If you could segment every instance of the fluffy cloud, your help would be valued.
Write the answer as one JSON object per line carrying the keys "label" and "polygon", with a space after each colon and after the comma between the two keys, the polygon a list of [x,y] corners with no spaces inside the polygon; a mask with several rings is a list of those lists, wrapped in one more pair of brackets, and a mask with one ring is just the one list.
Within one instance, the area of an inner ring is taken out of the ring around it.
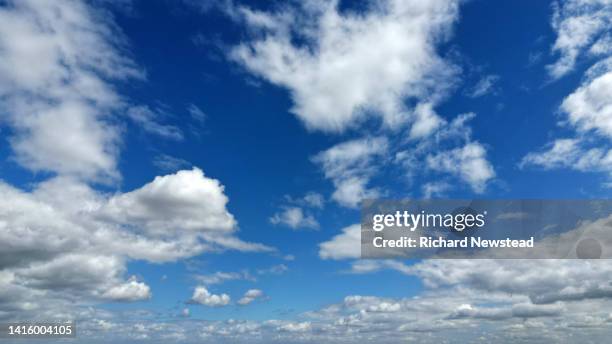
{"label": "fluffy cloud", "polygon": [[89,179],[106,180],[119,177],[116,166],[119,139],[117,127],[112,120],[111,113],[121,105],[121,100],[107,80],[141,77],[133,62],[122,55],[122,37],[106,14],[93,10],[81,2],[71,1],[37,2],[39,1],[10,1],[0,9],[0,119],[14,128],[10,141],[18,163],[34,171],[50,171]]}
{"label": "fluffy cloud", "polygon": [[422,189],[423,197],[426,199],[430,199],[430,198],[443,195],[445,192],[449,190],[451,186],[448,183],[444,182],[429,182],[431,183],[426,183],[422,185]]}
{"label": "fluffy cloud", "polygon": [[240,305],[247,305],[253,302],[257,299],[262,298],[264,295],[263,291],[262,291],[258,289],[251,289],[246,292],[242,298],[236,302]]}
{"label": "fluffy cloud", "polygon": [[179,171],[174,174],[156,177],[152,182],[134,191],[117,195],[109,199],[101,211],[116,222],[134,225],[137,224],[141,227],[157,235],[169,235],[179,231],[213,231],[230,232],[237,226],[234,218],[226,209],[228,199],[224,192],[224,188],[218,180],[205,177],[201,169],[195,169]]}
{"label": "fluffy cloud", "polygon": [[321,166],[324,172],[326,178],[331,179],[336,188],[331,198],[343,206],[352,207],[356,207],[363,198],[375,197],[380,193],[375,189],[369,189],[367,185],[374,172],[377,165],[377,159],[384,159],[388,148],[388,140],[383,137],[365,138],[352,140],[338,144],[314,156],[312,160]]}
{"label": "fluffy cloud", "polygon": [[106,291],[103,295],[103,297],[114,301],[134,301],[148,299],[152,297],[149,286],[141,282],[138,282],[135,278],[131,278],[130,280],[125,283],[115,286]]}
{"label": "fluffy cloud", "polygon": [[584,133],[594,132],[597,134],[612,139],[612,100],[610,96],[612,93],[612,69],[602,75],[588,81],[576,90],[564,100],[561,106],[561,110],[566,113],[569,124],[576,128],[577,132]]}
{"label": "fluffy cloud", "polygon": [[[233,48],[230,56],[253,74],[289,90],[294,103],[292,110],[310,129],[332,132],[341,132],[348,128],[355,128],[373,118],[382,119],[385,136],[348,140],[318,154],[313,160],[322,166],[326,177],[331,180],[336,188],[331,198],[345,207],[357,207],[361,199],[381,196],[381,190],[368,186],[377,168],[386,162],[389,138],[409,126],[408,142],[398,138],[400,150],[414,144],[425,147],[434,143],[429,152],[437,150],[433,137],[448,131],[451,125],[434,111],[435,106],[443,100],[455,83],[458,68],[438,55],[435,47],[448,37],[457,18],[459,1],[432,1],[425,3],[414,1],[386,0],[359,10],[339,11],[339,1],[314,1],[294,6],[286,5],[280,10],[259,11],[244,7],[222,6],[233,19],[246,23],[249,29],[250,39]],[[480,167],[482,174],[468,181],[475,190],[482,191],[487,180],[495,176],[483,153],[478,156],[461,161],[470,164],[465,169],[470,171]],[[489,76],[476,92],[479,96],[490,91],[497,77]],[[469,153],[477,142],[464,149]]]}
{"label": "fluffy cloud", "polygon": [[553,65],[549,66],[551,74],[556,79],[572,70],[577,58],[587,50],[593,56],[603,58],[587,70],[580,86],[563,100],[560,110],[564,117],[563,124],[576,131],[574,137],[559,138],[549,143],[541,151],[528,153],[521,161],[520,167],[539,166],[546,169],[559,168],[569,168],[581,171],[593,172],[598,171],[612,175],[612,155],[610,147],[612,136],[612,101],[609,96],[612,91],[612,42],[609,38],[612,30],[612,5],[607,1],[594,1],[572,0],[555,9],[553,25],[557,32],[557,40],[553,49],[560,52],[561,58]]}
{"label": "fluffy cloud", "polygon": [[[0,181],[0,302],[0,319],[63,319],[77,317],[83,306],[101,302],[124,302],[150,299],[152,292],[146,282],[128,274],[127,265],[129,261],[169,262],[207,252],[229,249],[248,251],[274,251],[265,245],[245,242],[236,237],[237,223],[227,208],[228,199],[220,182],[206,176],[197,168],[159,177],[142,187],[125,193],[108,191],[121,177],[117,167],[122,119],[131,118],[146,131],[169,138],[179,139],[182,135],[177,128],[157,123],[157,113],[145,107],[126,108],[130,101],[117,93],[114,83],[131,78],[144,78],[143,74],[130,59],[123,36],[110,13],[92,3],[73,0],[47,2],[27,1],[5,1],[0,8],[0,122],[10,128],[6,131],[15,161],[34,172],[45,171],[28,184],[28,192]],[[105,191],[93,188],[99,182],[109,182]],[[108,328],[113,326],[108,322],[99,322]]]}
{"label": "fluffy cloud", "polygon": [[199,304],[211,307],[217,307],[229,305],[230,299],[229,295],[224,293],[222,294],[213,294],[209,292],[206,288],[202,286],[195,287],[195,289],[192,297],[190,301]]}
{"label": "fluffy cloud", "polygon": [[603,171],[608,172],[612,172],[612,151],[608,149],[595,147],[590,148],[577,139],[557,139],[542,151],[530,153],[523,158],[520,165],[521,167],[530,166],[538,166],[545,169],[562,168],[569,168],[586,172]]}
{"label": "fluffy cloud", "polygon": [[323,259],[358,259],[361,255],[361,224],[353,224],[353,225],[343,228],[342,233],[335,236],[330,240],[319,244],[319,256]]}
{"label": "fluffy cloud", "polygon": [[485,190],[486,183],[495,176],[495,172],[486,158],[486,151],[482,145],[476,142],[471,142],[462,147],[429,155],[426,162],[429,169],[455,174],[470,185],[474,192],[481,193]]}
{"label": "fluffy cloud", "polygon": [[287,207],[279,213],[274,214],[270,219],[271,223],[276,225],[281,224],[289,227],[293,229],[306,228],[315,229],[319,228],[319,224],[315,218],[311,215],[305,214],[302,208],[296,207]]}
{"label": "fluffy cloud", "polygon": [[[363,13],[339,12],[338,1],[307,2],[298,8],[283,7],[283,12],[263,12],[240,7],[234,13],[242,18],[255,35],[253,39],[234,48],[230,56],[254,74],[290,90],[294,103],[293,111],[309,128],[327,131],[341,131],[372,115],[378,116],[388,125],[394,125],[412,119],[404,104],[405,99],[434,99],[439,97],[455,73],[455,68],[442,59],[436,52],[436,45],[447,38],[452,25],[458,17],[458,1],[408,1],[388,0],[370,7]],[[297,45],[296,38],[304,42]]]}
{"label": "fluffy cloud", "polygon": [[557,34],[557,38],[553,46],[552,51],[559,54],[559,59],[553,64],[547,66],[550,76],[556,79],[563,76],[572,70],[579,56],[586,51],[596,55],[610,51],[611,42],[609,37],[612,13],[612,6],[608,0],[569,0],[561,4],[555,3],[552,25]]}
{"label": "fluffy cloud", "polygon": [[[195,169],[161,177],[139,189],[124,194],[104,195],[71,178],[57,177],[36,185],[31,192],[25,192],[0,182],[0,189],[5,197],[0,203],[0,268],[6,279],[2,294],[19,292],[11,297],[9,302],[52,307],[57,302],[64,302],[74,298],[125,301],[146,299],[152,295],[147,285],[132,278],[125,281],[126,262],[131,259],[159,262],[172,261],[210,251],[232,249],[258,251],[271,249],[262,245],[242,242],[234,236],[235,221],[225,207],[227,200],[218,181],[204,177],[201,171]],[[120,202],[126,202],[126,208],[116,208]],[[39,293],[46,296],[32,297]]]}

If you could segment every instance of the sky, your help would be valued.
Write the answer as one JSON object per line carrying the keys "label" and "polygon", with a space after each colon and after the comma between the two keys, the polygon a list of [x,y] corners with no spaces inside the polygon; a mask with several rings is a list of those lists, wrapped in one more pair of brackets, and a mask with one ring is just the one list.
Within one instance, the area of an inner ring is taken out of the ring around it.
{"label": "sky", "polygon": [[513,199],[608,199],[612,183],[612,4],[609,0],[527,1],[392,0],[362,1],[114,0],[70,1],[0,0],[0,321],[77,321],[77,343],[213,343],[500,342],[600,343],[612,334],[612,265],[607,261],[545,260],[360,260],[360,202],[368,198]]}

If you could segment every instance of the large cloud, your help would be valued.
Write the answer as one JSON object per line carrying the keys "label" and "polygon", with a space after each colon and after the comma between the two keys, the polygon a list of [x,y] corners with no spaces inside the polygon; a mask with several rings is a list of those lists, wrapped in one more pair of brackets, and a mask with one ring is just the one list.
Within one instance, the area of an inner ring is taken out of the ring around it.
{"label": "large cloud", "polygon": [[224,192],[224,188],[218,180],[205,177],[200,169],[195,168],[191,170],[183,170],[171,175],[157,177],[150,183],[134,191],[114,196],[108,200],[101,211],[117,222],[135,225],[137,224],[155,234],[167,235],[182,231],[218,231],[231,232],[236,227],[236,222],[233,216],[227,211],[226,206],[228,199]]}
{"label": "large cloud", "polygon": [[43,2],[27,1],[10,1],[0,9],[0,118],[14,128],[10,141],[18,162],[24,166],[35,171],[50,171],[77,176],[83,178],[100,180],[118,177],[116,158],[118,151],[119,131],[109,115],[122,104],[120,97],[107,79],[123,79],[142,76],[131,60],[121,53],[123,44],[120,33],[116,30],[107,14],[92,9],[79,1],[63,1]]}
{"label": "large cloud", "polygon": [[200,170],[194,168],[158,178],[139,189],[122,194],[104,195],[73,179],[62,177],[54,178],[39,184],[30,192],[21,191],[1,182],[0,187],[5,197],[0,203],[0,264],[4,273],[11,277],[7,283],[12,287],[4,289],[9,292],[15,288],[24,291],[23,298],[12,298],[11,302],[21,302],[43,306],[46,298],[31,299],[29,295],[41,292],[59,299],[69,299],[77,295],[87,299],[103,299],[126,301],[149,298],[151,294],[148,286],[134,279],[124,280],[127,259],[136,259],[155,262],[173,261],[205,252],[232,249],[251,251],[272,250],[264,245],[243,242],[234,236],[236,222],[226,208],[227,198],[219,181],[205,177]]}
{"label": "large cloud", "polygon": [[405,99],[436,99],[442,92],[456,70],[436,53],[436,44],[448,37],[452,25],[458,17],[458,1],[409,1],[387,0],[377,4],[371,4],[365,13],[338,10],[338,1],[307,1],[299,9],[283,7],[283,11],[275,13],[255,11],[241,7],[238,12],[256,35],[253,40],[235,47],[231,56],[253,73],[267,80],[290,90],[294,103],[293,111],[309,128],[327,131],[341,131],[356,124],[372,114],[381,117],[386,124],[395,125],[410,119],[404,105]]}

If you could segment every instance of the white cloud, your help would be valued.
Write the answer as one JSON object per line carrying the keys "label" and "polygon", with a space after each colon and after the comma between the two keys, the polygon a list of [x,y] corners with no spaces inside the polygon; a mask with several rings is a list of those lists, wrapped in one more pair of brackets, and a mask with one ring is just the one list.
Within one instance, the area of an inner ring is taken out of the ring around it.
{"label": "white cloud", "polygon": [[319,244],[319,256],[323,259],[332,259],[336,260],[347,259],[356,259],[361,257],[361,224],[354,224],[353,225],[343,228],[342,233],[335,236],[330,240]]}
{"label": "white cloud", "polygon": [[129,281],[120,285],[115,286],[106,291],[103,295],[104,298],[115,301],[133,301],[149,299],[152,295],[149,286],[142,282],[138,282],[133,276]]}
{"label": "white cloud", "polygon": [[585,73],[582,84],[573,92],[563,100],[560,110],[564,117],[562,124],[576,131],[573,137],[559,138],[549,142],[541,151],[528,153],[521,161],[519,167],[538,166],[546,169],[567,168],[587,172],[602,172],[612,175],[612,151],[610,147],[612,136],[612,101],[609,96],[612,92],[612,42],[609,38],[612,27],[612,4],[608,1],[599,1],[571,0],[555,8],[555,14],[553,18],[553,26],[557,32],[557,40],[553,49],[561,54],[560,59],[548,68],[554,78],[560,77],[572,70],[579,56],[588,50],[590,56],[603,58],[590,67]]}
{"label": "white cloud", "polygon": [[242,298],[237,301],[238,305],[247,305],[253,302],[257,299],[261,299],[264,295],[263,291],[262,291],[258,289],[251,289],[246,292]]}
{"label": "white cloud", "polygon": [[430,135],[445,122],[437,115],[433,109],[433,103],[422,103],[417,105],[414,111],[415,120],[410,130],[409,137],[413,139],[423,138]]}
{"label": "white cloud", "polygon": [[101,211],[112,219],[120,223],[136,224],[156,235],[168,235],[178,231],[212,231],[231,232],[236,227],[236,222],[233,216],[226,210],[228,199],[224,192],[224,188],[218,180],[205,177],[202,171],[196,167],[191,170],[183,170],[170,175],[156,177],[153,181],[136,190],[111,197]]}
{"label": "white cloud", "polygon": [[305,332],[311,330],[311,323],[309,322],[287,322],[278,327],[279,331],[296,332]]}
{"label": "white cloud", "polygon": [[324,172],[326,178],[331,179],[337,189],[332,193],[332,198],[341,205],[348,207],[356,207],[363,198],[375,197],[380,193],[375,189],[369,189],[367,185],[376,168],[385,157],[388,147],[388,142],[386,138],[382,137],[366,138],[351,140],[336,145],[316,155],[312,159],[315,163],[320,164]]}
{"label": "white cloud", "polygon": [[122,36],[114,27],[108,16],[97,12],[78,1],[62,2],[27,1],[9,1],[0,11],[0,109],[4,114],[1,118],[13,128],[13,135],[9,138],[17,161],[22,165],[34,171],[50,171],[88,179],[105,180],[118,178],[116,166],[119,139],[117,127],[112,123],[111,113],[121,105],[121,100],[107,79],[123,79],[142,76],[131,61],[122,54]]}
{"label": "white cloud", "polygon": [[209,292],[206,288],[207,287],[199,286],[194,289],[193,295],[191,299],[191,302],[211,307],[217,307],[224,306],[228,305],[230,301],[230,296],[224,293],[220,294],[213,294]]}
{"label": "white cloud", "polygon": [[[234,48],[230,55],[251,73],[289,90],[294,104],[292,110],[310,129],[331,132],[342,132],[348,128],[355,128],[373,118],[381,119],[386,133],[395,133],[409,125],[409,140],[422,147],[436,142],[431,137],[450,130],[447,126],[453,126],[435,112],[435,107],[455,84],[458,68],[439,56],[435,47],[450,36],[453,23],[457,20],[459,1],[414,1],[386,0],[358,11],[339,11],[339,1],[313,1],[294,6],[285,4],[281,10],[258,11],[243,7],[234,7],[231,2],[221,7],[232,18],[246,23],[251,38]],[[321,165],[327,178],[332,180],[335,188],[331,198],[342,206],[356,208],[362,199],[379,197],[383,191],[368,185],[379,167],[384,164],[388,147],[387,137],[358,139],[339,144],[317,155],[313,160]],[[490,91],[497,77],[490,76],[477,95]],[[430,147],[428,151],[435,151],[436,147]],[[479,192],[484,186],[478,184]]]}
{"label": "white cloud", "polygon": [[526,155],[521,162],[520,167],[533,166],[538,166],[545,169],[564,168],[569,168],[585,172],[593,172],[600,171],[612,173],[612,150],[604,148],[588,148],[585,143],[578,139],[557,139],[545,149],[539,152],[533,152]]}
{"label": "white cloud", "polygon": [[587,133],[592,131],[599,135],[612,139],[612,97],[609,96],[612,94],[612,69],[606,73],[589,81],[577,89],[564,100],[561,106],[561,110],[567,114],[567,119],[570,125],[576,128],[579,133]]}
{"label": "white cloud", "polygon": [[128,101],[117,93],[112,82],[145,76],[126,55],[124,39],[110,12],[93,8],[88,1],[6,1],[0,8],[0,121],[10,127],[8,138],[16,161],[30,170],[52,172],[51,177],[28,185],[28,192],[0,181],[0,282],[0,317],[8,319],[44,318],[49,319],[72,318],[82,305],[91,305],[97,302],[146,300],[153,294],[146,283],[128,275],[127,266],[129,261],[169,262],[207,252],[231,249],[245,251],[270,252],[275,250],[262,244],[245,242],[236,237],[237,223],[227,208],[228,199],[220,182],[206,176],[197,168],[159,177],[142,187],[125,193],[96,190],[88,183],[118,181],[117,160],[120,145],[119,114],[124,110],[148,131],[171,138],[179,138],[180,132],[175,127],[158,124],[148,108],[137,107],[127,112]]}
{"label": "white cloud", "polygon": [[282,211],[273,215],[270,219],[270,223],[277,225],[281,224],[289,227],[292,229],[306,228],[315,229],[319,229],[319,224],[313,216],[309,214],[305,214],[302,208],[296,207],[285,207]]}
{"label": "white cloud", "polygon": [[[56,307],[70,300],[97,300],[130,301],[149,298],[150,292],[144,282],[124,279],[127,260],[134,259],[156,262],[166,262],[194,256],[203,252],[230,249],[253,251],[268,251],[272,249],[260,244],[246,243],[235,237],[235,228],[229,226],[236,223],[225,207],[226,199],[218,182],[207,178],[198,169],[159,178],[142,188],[123,194],[107,195],[99,193],[83,183],[67,178],[57,177],[36,185],[31,192],[25,192],[0,182],[0,190],[5,197],[0,201],[0,273],[6,276],[0,296],[0,305],[9,293],[18,293],[9,298],[11,303],[35,305],[40,313],[42,308]],[[117,212],[108,210],[118,205],[117,200],[129,201],[131,208]],[[222,203],[211,206],[215,199]]]}
{"label": "white cloud", "polygon": [[[550,75],[555,79],[559,78],[572,71],[579,56],[589,49],[596,54],[610,50],[610,45],[604,33],[609,33],[612,26],[612,6],[608,0],[570,0],[560,4],[555,2],[552,26],[558,36],[551,50],[561,56],[554,64],[547,66]],[[598,41],[597,37],[602,37]]]}
{"label": "white cloud", "polygon": [[[458,19],[458,1],[411,1],[389,0],[370,6],[365,13],[339,12],[338,1],[308,2],[297,8],[285,6],[282,12],[263,12],[240,8],[232,12],[242,18],[256,37],[232,49],[231,57],[252,73],[272,83],[289,89],[294,103],[292,111],[311,129],[339,132],[373,115],[379,117],[388,125],[396,125],[412,119],[404,104],[407,99],[435,101],[451,86],[456,69],[436,53],[436,45],[448,37],[453,23]],[[295,41],[296,36],[305,43],[298,45]]]}
{"label": "white cloud", "polygon": [[428,155],[426,162],[429,169],[441,171],[456,175],[465,181],[470,185],[474,192],[481,193],[485,190],[487,182],[496,175],[491,165],[486,159],[486,151],[482,145],[477,142],[471,142],[462,147],[439,153]]}
{"label": "white cloud", "polygon": [[303,202],[307,205],[311,207],[322,209],[324,206],[325,201],[324,197],[320,193],[314,192],[308,192],[303,198]]}
{"label": "white cloud", "polygon": [[429,199],[433,197],[436,197],[443,196],[445,192],[449,190],[451,186],[448,183],[444,182],[430,182],[422,185],[422,190],[423,196],[425,199]]}

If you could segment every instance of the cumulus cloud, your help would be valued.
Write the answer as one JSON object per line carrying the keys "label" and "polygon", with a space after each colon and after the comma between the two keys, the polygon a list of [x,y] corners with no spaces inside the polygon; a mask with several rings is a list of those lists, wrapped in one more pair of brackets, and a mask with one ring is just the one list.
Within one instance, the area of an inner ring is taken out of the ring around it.
{"label": "cumulus cloud", "polygon": [[330,240],[319,244],[319,256],[323,259],[332,259],[336,260],[345,259],[356,259],[361,257],[361,224],[354,224],[353,225],[343,228],[342,233],[335,236]]}
{"label": "cumulus cloud", "polygon": [[462,147],[429,155],[426,161],[427,167],[433,170],[445,172],[456,175],[470,185],[474,192],[481,193],[485,190],[486,183],[496,175],[493,168],[486,158],[486,151],[482,145],[476,142],[471,142]]}
{"label": "cumulus cloud", "polygon": [[316,208],[322,209],[324,207],[325,201],[324,197],[320,193],[314,192],[309,192],[302,198],[301,202],[311,207]]}
{"label": "cumulus cloud", "polygon": [[193,295],[190,301],[193,303],[199,304],[211,307],[216,307],[225,306],[229,304],[230,300],[230,296],[224,293],[220,294],[213,294],[209,292],[206,288],[207,287],[199,286],[194,289]]}
{"label": "cumulus cloud", "polygon": [[312,160],[321,166],[326,178],[331,179],[336,188],[331,198],[343,206],[350,207],[357,207],[360,201],[366,198],[371,198],[375,197],[379,194],[378,190],[368,188],[367,184],[374,173],[376,169],[378,159],[384,159],[388,148],[388,140],[384,137],[368,137],[364,138],[352,140],[340,143],[314,156]]}
{"label": "cumulus cloud", "polygon": [[289,227],[292,229],[306,228],[315,229],[319,229],[319,224],[315,218],[311,215],[305,213],[303,209],[298,207],[286,207],[282,211],[273,215],[270,219],[270,223],[277,225],[284,225]]}
{"label": "cumulus cloud", "polygon": [[567,119],[570,125],[576,128],[577,132],[584,133],[594,132],[596,134],[612,139],[612,101],[609,96],[612,92],[612,69],[607,72],[593,79],[588,81],[577,89],[564,100],[561,106],[561,110],[567,115]]}
{"label": "cumulus cloud", "polygon": [[102,296],[110,300],[117,301],[133,301],[149,299],[152,295],[149,286],[141,282],[138,282],[133,276],[130,280],[125,283],[115,286],[106,291]]}
{"label": "cumulus cloud", "polygon": [[[247,24],[250,38],[232,49],[230,56],[253,74],[289,90],[294,104],[292,110],[305,124],[307,128],[329,132],[342,132],[349,128],[356,128],[372,118],[381,119],[386,134],[392,135],[409,126],[409,143],[400,142],[399,147],[416,143],[421,146],[432,145],[432,137],[448,131],[449,123],[435,112],[435,108],[446,96],[455,83],[459,69],[436,52],[437,45],[447,39],[457,18],[459,1],[433,1],[427,2],[386,0],[359,10],[339,11],[339,1],[315,1],[293,6],[287,5],[278,10],[261,11],[239,6],[221,6],[233,19]],[[380,196],[381,190],[368,186],[378,167],[385,163],[389,139],[384,136],[348,140],[318,154],[313,160],[322,166],[326,177],[333,182],[335,189],[331,198],[343,206],[356,208],[362,199]],[[492,88],[497,76],[490,76],[477,92],[480,96]],[[478,182],[468,181],[479,191],[484,188],[482,180],[494,177],[490,167]],[[473,166],[478,160],[473,159],[468,161]],[[428,151],[435,151],[437,147],[430,147]]]}
{"label": "cumulus cloud", "polygon": [[242,298],[236,302],[240,305],[247,305],[253,302],[258,299],[262,298],[264,295],[263,291],[262,291],[258,289],[251,289],[246,292]]}
{"label": "cumulus cloud", "polygon": [[[29,170],[51,172],[41,175],[24,190],[0,180],[0,293],[0,319],[62,319],[83,311],[80,306],[103,302],[124,302],[150,299],[152,292],[146,282],[128,274],[127,265],[130,261],[169,262],[203,253],[230,249],[243,251],[270,252],[274,249],[262,244],[245,242],[236,237],[237,222],[227,208],[228,199],[221,183],[195,168],[155,178],[152,182],[128,192],[101,191],[93,187],[99,182],[118,181],[117,160],[120,144],[121,120],[131,118],[146,131],[165,137],[178,139],[182,135],[176,127],[159,124],[156,112],[144,106],[127,107],[131,102],[117,93],[114,82],[145,76],[129,57],[123,36],[110,13],[94,6],[98,2],[64,1],[42,2],[41,1],[5,1],[0,8],[0,122],[10,127],[7,133],[15,160]],[[97,322],[107,328],[113,324],[107,322]]]}
{"label": "cumulus cloud", "polygon": [[118,152],[119,134],[117,127],[113,123],[111,115],[121,104],[121,98],[107,80],[119,80],[143,76],[131,60],[122,53],[124,43],[108,15],[94,10],[81,2],[71,1],[40,2],[36,1],[9,1],[0,11],[0,109],[3,114],[0,119],[13,128],[13,134],[9,138],[16,159],[21,165],[34,171],[48,171],[71,175],[86,179],[106,180],[117,178],[116,157]]}
{"label": "cumulus cloud", "polygon": [[[311,129],[339,132],[373,115],[380,118],[389,126],[412,120],[410,112],[405,109],[404,102],[408,99],[436,99],[443,93],[457,69],[440,57],[436,51],[436,45],[448,38],[452,25],[458,19],[458,1],[407,1],[387,0],[377,4],[373,4],[363,13],[338,10],[338,1],[309,2],[297,7],[284,6],[282,12],[264,12],[242,7],[233,11],[251,30],[254,35],[252,39],[237,46],[231,51],[231,57],[252,73],[289,90],[294,103],[292,111]],[[296,38],[304,43],[298,44]]]}
{"label": "cumulus cloud", "polygon": [[200,169],[194,168],[190,170],[183,170],[170,175],[156,177],[153,181],[136,190],[111,197],[100,211],[119,223],[136,224],[156,235],[166,235],[179,231],[215,231],[230,232],[236,227],[236,221],[226,208],[228,199],[224,192],[224,188],[218,180],[206,177]]}
{"label": "cumulus cloud", "polygon": [[430,182],[422,185],[421,190],[422,188],[423,197],[426,199],[430,199],[430,198],[444,195],[445,192],[449,190],[451,186],[448,183],[444,182]]}
{"label": "cumulus cloud", "polygon": [[[32,192],[25,192],[0,182],[0,189],[5,197],[0,203],[0,269],[6,276],[4,293],[20,292],[10,298],[10,303],[25,303],[42,307],[55,305],[48,298],[61,302],[75,298],[126,301],[145,299],[150,295],[149,287],[142,282],[132,279],[125,281],[126,262],[131,259],[159,262],[173,261],[206,252],[227,249],[265,251],[271,249],[260,244],[246,243],[235,237],[235,221],[225,207],[227,201],[218,182],[204,177],[201,171],[194,169],[162,177],[143,187],[124,194],[104,195],[73,179],[60,177],[51,179],[34,186]],[[121,202],[129,202],[129,207],[117,212],[115,207]],[[167,185],[175,185],[175,189],[169,190]],[[39,293],[43,294],[37,298],[31,298]],[[46,290],[55,290],[47,295]],[[221,203],[213,205],[215,199]]]}

